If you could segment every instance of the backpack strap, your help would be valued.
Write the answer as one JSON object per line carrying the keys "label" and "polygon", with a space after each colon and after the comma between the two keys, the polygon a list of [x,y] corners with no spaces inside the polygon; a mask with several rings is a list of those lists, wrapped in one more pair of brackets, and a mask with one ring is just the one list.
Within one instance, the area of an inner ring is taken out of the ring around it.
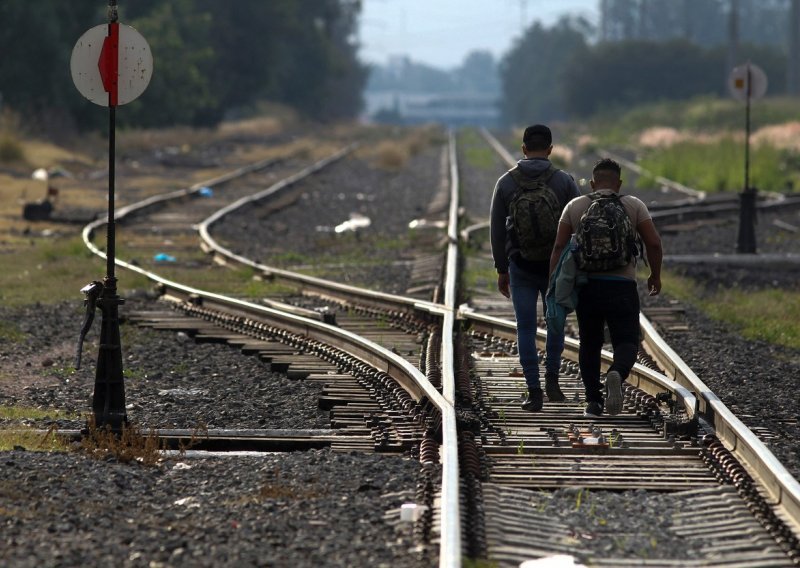
{"label": "backpack strap", "polygon": [[541,180],[543,180],[545,184],[549,186],[549,181],[559,169],[554,167],[551,163],[546,170],[544,170],[538,177],[531,177],[523,173],[520,169],[518,165],[511,169],[509,173],[519,187],[523,189],[533,188]]}
{"label": "backpack strap", "polygon": [[621,201],[622,196],[615,192],[608,194],[601,194],[600,191],[594,191],[586,194],[592,202],[598,199],[605,198],[617,199]]}

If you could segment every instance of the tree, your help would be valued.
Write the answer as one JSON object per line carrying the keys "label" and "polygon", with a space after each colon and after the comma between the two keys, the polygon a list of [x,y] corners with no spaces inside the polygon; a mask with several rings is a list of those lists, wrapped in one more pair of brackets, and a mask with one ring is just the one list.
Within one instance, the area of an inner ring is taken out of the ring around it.
{"label": "tree", "polygon": [[550,120],[563,117],[566,111],[562,98],[563,93],[561,77],[568,61],[579,61],[588,50],[585,35],[590,29],[584,20],[561,19],[553,28],[546,28],[539,22],[534,23],[503,58],[500,64],[500,73],[503,97],[501,107],[504,120],[508,123],[515,124]]}
{"label": "tree", "polygon": [[[651,101],[685,99],[700,95],[727,96],[724,77],[721,71],[725,67],[726,49],[722,47],[707,49],[683,40],[660,42],[633,40],[631,41],[600,44],[569,61],[562,76],[565,110],[574,115],[585,116],[600,111],[616,110]],[[772,47],[742,46],[742,54],[763,68],[767,75],[776,74],[775,89],[780,91],[784,86],[780,78],[785,59]]]}
{"label": "tree", "polygon": [[43,127],[52,122],[58,122],[60,126],[76,111],[82,99],[73,86],[69,64],[73,46],[80,36],[90,27],[102,22],[98,10],[84,2],[72,3],[50,1],[32,2],[0,2],[0,54],[0,86],[5,104],[17,109],[27,117],[28,122]]}
{"label": "tree", "polygon": [[219,100],[215,96],[211,84],[211,75],[215,62],[213,49],[206,42],[211,30],[212,15],[207,12],[196,11],[193,0],[173,0],[168,3],[155,4],[150,12],[131,23],[147,40],[153,55],[154,65],[153,75],[147,89],[140,98],[127,105],[124,113],[118,113],[118,119],[121,125],[135,125],[141,127],[164,126],[180,124],[203,125],[214,124],[221,118]]}
{"label": "tree", "polygon": [[[120,5],[120,21],[138,29],[149,43],[154,59],[154,73],[147,91],[118,116],[120,124],[142,126],[179,124],[214,125],[230,111],[254,106],[260,100],[280,101],[311,117],[331,119],[357,116],[367,71],[358,61],[355,33],[361,0],[316,0],[310,3],[293,0],[238,0],[232,3],[215,0],[138,0]],[[108,22],[103,4],[41,0],[35,2],[16,1],[0,2],[0,53],[7,55],[0,59],[0,82],[4,103],[48,124],[56,113],[89,129],[103,125],[102,117],[73,87],[68,64],[74,43],[90,27]]]}
{"label": "tree", "polygon": [[455,80],[459,90],[469,92],[494,94],[499,90],[499,82],[498,69],[493,56],[489,51],[473,51],[467,55],[463,62],[455,71]]}

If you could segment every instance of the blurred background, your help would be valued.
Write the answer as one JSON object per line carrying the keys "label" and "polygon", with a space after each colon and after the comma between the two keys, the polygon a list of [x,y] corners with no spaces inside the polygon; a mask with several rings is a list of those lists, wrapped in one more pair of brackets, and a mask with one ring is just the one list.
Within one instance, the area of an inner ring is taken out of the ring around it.
{"label": "blurred background", "polygon": [[[726,77],[733,66],[750,59],[768,74],[770,97],[798,95],[798,0],[436,0],[288,0],[220,2],[213,0],[120,0],[120,21],[136,28],[149,42],[155,62],[153,79],[145,94],[119,114],[120,126],[144,127],[172,125],[213,126],[223,120],[263,112],[265,103],[283,105],[310,119],[329,121],[355,119],[409,124],[423,122],[496,126],[585,117],[650,102],[726,96]],[[54,135],[102,127],[105,119],[78,94],[70,77],[69,60],[73,46],[84,31],[107,20],[104,1],[6,0],[0,3],[0,108],[24,114],[28,127]]]}

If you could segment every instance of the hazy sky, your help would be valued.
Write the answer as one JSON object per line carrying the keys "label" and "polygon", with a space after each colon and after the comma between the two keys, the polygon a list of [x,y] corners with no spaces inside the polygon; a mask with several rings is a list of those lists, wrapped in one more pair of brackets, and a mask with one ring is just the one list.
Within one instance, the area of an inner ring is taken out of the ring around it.
{"label": "hazy sky", "polygon": [[469,52],[477,49],[488,50],[498,57],[509,49],[524,27],[537,20],[549,26],[564,14],[581,14],[596,24],[598,0],[363,0],[360,31],[361,59],[369,63],[385,63],[390,56],[406,54],[416,61],[439,67],[450,68],[458,66]]}

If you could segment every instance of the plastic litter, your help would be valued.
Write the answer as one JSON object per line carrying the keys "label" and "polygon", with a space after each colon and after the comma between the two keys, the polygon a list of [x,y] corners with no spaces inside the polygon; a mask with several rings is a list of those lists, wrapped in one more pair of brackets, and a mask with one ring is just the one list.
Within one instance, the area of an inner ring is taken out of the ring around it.
{"label": "plastic litter", "polygon": [[165,253],[158,253],[153,257],[156,262],[175,262],[176,258],[173,256],[169,255]]}
{"label": "plastic litter", "polygon": [[199,189],[198,194],[203,197],[212,197],[213,195],[213,191],[211,188],[207,187],[203,187]]}
{"label": "plastic litter", "polygon": [[342,233],[348,231],[355,231],[361,228],[367,227],[371,225],[371,220],[370,218],[358,213],[351,213],[349,220],[337,225],[334,230],[337,233]]}
{"label": "plastic litter", "polygon": [[560,554],[541,558],[534,560],[529,560],[522,562],[519,566],[519,568],[586,568],[585,564],[577,563],[574,556],[568,555],[564,555]]}
{"label": "plastic litter", "polygon": [[418,505],[415,503],[407,503],[401,505],[400,515],[401,517],[401,521],[408,522],[415,522],[427,511],[428,507],[423,505]]}

